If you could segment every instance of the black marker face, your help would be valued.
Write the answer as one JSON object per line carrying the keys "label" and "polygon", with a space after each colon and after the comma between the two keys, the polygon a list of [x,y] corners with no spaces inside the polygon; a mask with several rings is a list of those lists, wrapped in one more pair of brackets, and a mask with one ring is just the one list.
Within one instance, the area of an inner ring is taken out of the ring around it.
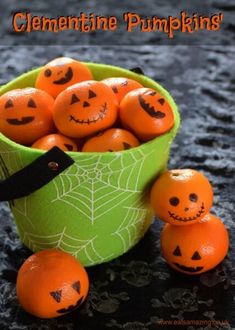
{"label": "black marker face", "polygon": [[83,297],[82,297],[79,299],[78,300],[75,305],[71,305],[66,308],[64,308],[57,310],[57,313],[62,314],[63,314],[74,311],[74,310],[80,306],[83,300]]}
{"label": "black marker face", "polygon": [[90,89],[87,91],[87,95],[85,98],[83,97],[80,98],[78,94],[72,93],[70,101],[70,105],[74,106],[76,110],[79,107],[80,110],[82,107],[82,110],[87,111],[97,109],[97,110],[95,115],[93,115],[89,118],[83,119],[78,118],[78,117],[77,113],[73,115],[70,115],[69,120],[71,122],[82,125],[88,125],[96,123],[96,122],[101,120],[105,117],[108,110],[107,106],[107,102],[104,103],[100,105],[98,110],[96,102],[97,94],[94,90]]}
{"label": "black marker face", "polygon": [[73,146],[69,144],[67,144],[65,143],[64,145],[68,151],[73,151]]}
{"label": "black marker face", "polygon": [[[6,118],[7,123],[14,126],[19,126],[28,124],[34,121],[35,117],[33,116],[23,116],[20,118]],[[14,104],[12,100],[10,98],[5,104],[5,109],[8,110],[10,115],[10,111],[14,109]],[[27,108],[31,108],[36,109],[37,107],[37,106],[35,102],[32,98],[30,98],[27,103]],[[20,116],[20,112],[19,110],[19,114]]]}
{"label": "black marker face", "polygon": [[[165,117],[166,115],[164,112],[159,109],[159,105],[161,105],[161,103],[154,105],[156,106],[151,105],[152,103],[153,102],[149,103],[142,94],[138,96],[139,103],[142,109],[150,116],[157,119],[161,119]],[[154,92],[151,93],[153,94],[147,94],[153,96],[154,96],[157,94]]]}
{"label": "black marker face", "polygon": [[[183,264],[180,263],[180,261],[176,262],[173,262],[173,263],[179,270],[184,271],[190,273],[196,273],[201,271],[204,267],[202,266],[190,266]],[[179,245],[177,245],[172,254],[178,259],[181,260],[181,257],[184,257]],[[192,260],[201,260],[201,257],[198,251],[195,251],[192,256],[191,259]]]}
{"label": "black marker face", "polygon": [[11,125],[14,125],[19,126],[28,124],[32,122],[35,118],[36,117],[28,116],[26,117],[22,117],[21,119],[13,118],[9,118],[5,120]]}
{"label": "black marker face", "polygon": [[189,267],[184,265],[182,265],[178,263],[174,263],[175,266],[180,270],[191,273],[196,273],[201,271],[204,267],[200,266],[193,267]]}
{"label": "black marker face", "polygon": [[[57,310],[55,311],[60,314],[64,314],[70,312],[74,310],[80,306],[84,298],[84,296],[81,296],[74,305],[69,305],[68,307],[64,307]],[[48,293],[50,294],[50,295],[57,304],[60,304],[63,300],[63,291],[62,289],[54,291]],[[78,295],[80,295],[81,289],[81,284],[79,280],[78,280],[71,285],[71,289],[77,292]]]}
{"label": "black marker face", "polygon": [[71,67],[68,67],[68,69],[64,76],[64,77],[61,78],[53,81],[53,84],[59,85],[63,85],[66,84],[72,80],[73,76],[73,71]]}

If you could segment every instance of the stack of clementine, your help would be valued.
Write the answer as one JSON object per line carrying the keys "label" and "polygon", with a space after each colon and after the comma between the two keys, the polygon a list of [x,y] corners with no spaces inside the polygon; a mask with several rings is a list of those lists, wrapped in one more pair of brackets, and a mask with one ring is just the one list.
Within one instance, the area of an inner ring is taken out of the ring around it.
{"label": "stack of clementine", "polygon": [[65,151],[102,152],[120,151],[132,148],[163,134],[171,129],[174,124],[174,117],[171,107],[165,98],[158,92],[152,89],[143,87],[140,83],[134,80],[122,77],[113,77],[99,81],[94,80],[92,73],[85,64],[70,58],[62,57],[57,58],[43,66],[37,78],[34,88],[17,89],[6,93],[0,97],[0,132],[17,143],[45,150],[57,146]]}
{"label": "stack of clementine", "polygon": [[228,233],[222,221],[218,218],[209,212],[213,202],[213,191],[210,183],[206,177],[201,173],[195,170],[189,169],[178,169],[165,172],[157,179],[152,188],[151,193],[151,204],[157,217],[166,222],[161,233],[161,247],[163,255],[170,266],[179,271],[188,274],[199,274],[208,270],[214,267],[222,261],[228,252],[229,242]]}

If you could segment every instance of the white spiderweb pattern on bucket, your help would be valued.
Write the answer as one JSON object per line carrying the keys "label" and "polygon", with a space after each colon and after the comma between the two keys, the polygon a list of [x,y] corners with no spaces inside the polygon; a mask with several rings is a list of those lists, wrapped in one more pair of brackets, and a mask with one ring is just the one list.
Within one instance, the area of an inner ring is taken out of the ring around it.
{"label": "white spiderweb pattern on bucket", "polygon": [[90,221],[92,224],[114,208],[115,208],[133,195],[141,193],[139,189],[139,181],[144,163],[149,154],[153,152],[152,149],[148,154],[144,154],[140,149],[137,153],[136,149],[135,152],[129,152],[128,158],[123,156],[121,153],[116,153],[112,161],[105,161],[101,155],[98,159],[95,155],[85,159],[73,157],[76,163],[61,174],[57,179],[53,181],[56,192],[56,198],[52,200],[52,203],[58,202],[67,204],[74,209],[86,220]]}
{"label": "white spiderweb pattern on bucket", "polygon": [[[89,223],[94,228],[97,220],[102,221],[103,216],[109,216],[109,212],[113,210],[114,213],[121,208],[123,216],[115,228],[106,233],[110,237],[112,237],[120,242],[120,249],[124,252],[137,242],[142,231],[147,212],[146,207],[140,199],[142,195],[141,176],[145,167],[145,162],[149,155],[156,150],[129,150],[127,158],[123,153],[113,153],[111,158],[98,157],[95,154],[85,158],[73,155],[75,163],[52,181],[51,192],[51,199],[47,201],[55,208],[59,210],[61,203],[72,208],[80,219]],[[63,225],[58,225],[54,230],[51,226],[50,232],[46,233],[44,229],[34,228],[33,222],[29,219],[30,214],[27,206],[32,200],[25,198],[18,201],[14,207],[18,219],[17,223],[22,240],[28,247],[34,251],[38,251],[48,248],[58,248],[70,253],[79,259],[84,260],[86,264],[91,264],[104,262],[110,260],[116,252],[107,250],[100,251],[100,243],[104,238],[96,235],[96,230],[87,234],[85,237],[80,237],[79,232],[72,232],[70,228]],[[11,172],[15,172],[19,168],[21,160],[20,153],[11,150],[4,151],[1,144],[1,151],[5,152],[4,158]],[[14,158],[13,162],[10,158]]]}
{"label": "white spiderweb pattern on bucket", "polygon": [[25,231],[22,239],[25,244],[34,251],[38,251],[46,249],[54,248],[62,250],[71,254],[77,258],[83,254],[86,258],[92,264],[98,261],[103,262],[111,258],[113,256],[110,254],[105,257],[101,256],[94,246],[94,242],[97,236],[92,237],[91,239],[83,240],[77,238],[67,234],[67,228],[64,226],[63,230],[52,235],[39,235],[31,233]]}

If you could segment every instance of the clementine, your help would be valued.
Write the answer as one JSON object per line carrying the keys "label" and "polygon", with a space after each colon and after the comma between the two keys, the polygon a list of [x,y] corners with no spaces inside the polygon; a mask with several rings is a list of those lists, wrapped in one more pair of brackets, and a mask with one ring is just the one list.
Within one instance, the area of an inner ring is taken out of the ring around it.
{"label": "clementine", "polygon": [[74,310],[82,304],[88,293],[89,283],[88,276],[83,266],[71,255],[62,251],[53,249],[49,249],[38,252],[29,257],[22,265],[18,273],[16,287],[17,295],[20,303],[27,312],[35,316],[42,318],[52,318],[61,316]]}

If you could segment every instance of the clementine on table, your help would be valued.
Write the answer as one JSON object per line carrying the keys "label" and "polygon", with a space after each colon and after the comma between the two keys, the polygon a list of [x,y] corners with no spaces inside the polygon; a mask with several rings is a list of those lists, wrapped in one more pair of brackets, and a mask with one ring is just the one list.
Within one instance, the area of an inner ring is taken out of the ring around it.
{"label": "clementine on table", "polygon": [[213,200],[213,191],[210,183],[206,177],[201,173],[192,169],[175,169],[167,171],[157,178],[151,189],[150,199],[151,205],[157,217],[166,222],[168,222],[174,225],[187,225],[195,223],[202,219],[212,206]]}
{"label": "clementine on table", "polygon": [[85,299],[88,293],[89,285],[88,276],[83,266],[71,255],[62,251],[53,249],[49,249],[38,252],[29,257],[22,265],[18,273],[16,287],[17,295],[20,303],[27,312],[35,316],[42,318],[52,318],[64,315],[78,308]]}
{"label": "clementine on table", "polygon": [[181,272],[192,275],[195,274],[199,274],[211,269],[221,262],[227,254],[229,246],[229,238],[228,233],[222,221],[214,215],[209,213],[201,220],[199,222],[189,226],[176,226],[166,223],[161,233],[161,245],[162,253],[168,264],[175,269]]}

